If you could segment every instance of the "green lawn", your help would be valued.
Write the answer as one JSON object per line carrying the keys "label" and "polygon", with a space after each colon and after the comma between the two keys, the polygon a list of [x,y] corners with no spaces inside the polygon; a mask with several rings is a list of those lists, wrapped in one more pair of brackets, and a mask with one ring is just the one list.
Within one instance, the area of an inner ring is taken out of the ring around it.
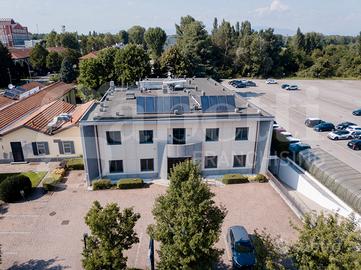
{"label": "green lawn", "polygon": [[27,172],[23,173],[6,173],[0,174],[0,182],[9,176],[20,174],[27,176],[31,180],[32,186],[33,187],[37,187],[42,179],[44,178],[47,172]]}

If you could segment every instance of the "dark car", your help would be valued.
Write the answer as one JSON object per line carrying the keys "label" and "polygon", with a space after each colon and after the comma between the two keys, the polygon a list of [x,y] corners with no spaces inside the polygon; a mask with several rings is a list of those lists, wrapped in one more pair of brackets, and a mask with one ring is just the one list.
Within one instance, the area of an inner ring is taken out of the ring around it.
{"label": "dark car", "polygon": [[281,87],[283,89],[285,89],[289,87],[291,85],[287,84],[282,84]]}
{"label": "dark car", "polygon": [[295,154],[299,153],[300,152],[307,149],[309,149],[312,147],[308,144],[302,143],[293,143],[295,144],[290,144],[289,147],[289,151]]}
{"label": "dark car", "polygon": [[246,84],[241,81],[235,81],[233,85],[235,88],[245,88],[248,86]]}
{"label": "dark car", "polygon": [[319,132],[331,131],[335,130],[335,126],[331,123],[324,122],[326,123],[317,124],[319,125],[314,126],[313,130]]}
{"label": "dark car", "polygon": [[356,116],[361,116],[361,108],[359,109],[358,109],[354,111],[353,112],[352,114]]}
{"label": "dark car", "polygon": [[246,81],[245,84],[246,82],[246,86],[252,87],[256,87],[257,86],[255,82],[251,81]]}
{"label": "dark car", "polygon": [[351,122],[343,122],[339,124],[336,126],[336,129],[341,130],[345,130],[347,127],[357,125]]}
{"label": "dark car", "polygon": [[356,132],[352,132],[352,137],[355,139],[361,139],[361,131],[354,131]]}
{"label": "dark car", "polygon": [[245,267],[251,267],[255,265],[256,259],[255,250],[249,235],[246,230],[243,226],[233,226],[228,228],[227,235],[227,243],[231,251],[232,255],[232,264],[234,269],[241,269]]}
{"label": "dark car", "polygon": [[305,121],[305,125],[308,127],[312,128],[317,125],[326,122],[318,118],[307,118]]}
{"label": "dark car", "polygon": [[353,149],[354,150],[361,150],[361,139],[354,139],[356,140],[352,140],[347,144],[349,148]]}

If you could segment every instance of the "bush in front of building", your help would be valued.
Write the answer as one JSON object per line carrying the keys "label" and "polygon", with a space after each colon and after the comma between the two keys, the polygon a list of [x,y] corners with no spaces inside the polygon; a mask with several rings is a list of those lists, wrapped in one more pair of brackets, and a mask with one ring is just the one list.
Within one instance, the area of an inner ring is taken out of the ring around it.
{"label": "bush in front of building", "polygon": [[84,170],[84,162],[82,158],[76,158],[72,159],[66,160],[66,169],[71,170]]}
{"label": "bush in front of building", "polygon": [[130,178],[126,179],[120,179],[117,183],[117,189],[133,189],[140,188],[144,187],[144,183],[143,179],[137,178]]}
{"label": "bush in front of building", "polygon": [[268,178],[265,175],[261,174],[257,174],[257,175],[250,177],[250,181],[253,182],[264,183],[268,182]]}
{"label": "bush in front of building", "polygon": [[113,187],[113,184],[111,180],[107,179],[98,179],[100,180],[96,180],[92,181],[92,184],[93,190],[102,190],[109,189]]}
{"label": "bush in front of building", "polygon": [[236,184],[249,183],[249,179],[248,176],[243,175],[239,174],[227,174],[223,176],[222,182],[225,184]]}
{"label": "bush in front of building", "polygon": [[24,196],[29,195],[32,189],[32,185],[30,180],[29,177],[22,175],[13,175],[15,176],[10,176],[1,182],[0,187],[0,200],[1,200],[5,202],[13,202],[22,198],[21,191],[24,191]]}
{"label": "bush in front of building", "polygon": [[63,179],[65,175],[66,171],[64,168],[59,167],[53,170],[43,181],[43,188],[48,191],[52,191],[56,189],[58,183],[60,183]]}

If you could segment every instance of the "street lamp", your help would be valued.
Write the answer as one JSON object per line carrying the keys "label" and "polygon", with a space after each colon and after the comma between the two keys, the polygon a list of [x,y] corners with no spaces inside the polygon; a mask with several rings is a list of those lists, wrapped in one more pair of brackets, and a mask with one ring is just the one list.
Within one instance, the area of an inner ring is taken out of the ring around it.
{"label": "street lamp", "polygon": [[89,234],[85,233],[83,234],[84,248],[85,250],[87,246],[87,241],[88,235]]}

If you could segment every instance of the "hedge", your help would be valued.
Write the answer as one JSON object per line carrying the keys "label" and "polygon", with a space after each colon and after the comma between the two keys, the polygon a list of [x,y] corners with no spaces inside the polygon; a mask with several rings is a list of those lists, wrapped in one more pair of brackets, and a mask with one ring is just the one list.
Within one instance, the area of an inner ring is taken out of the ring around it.
{"label": "hedge", "polygon": [[82,158],[74,158],[76,159],[72,159],[66,160],[66,165],[65,165],[68,170],[84,170],[84,162]]}
{"label": "hedge", "polygon": [[29,178],[29,177],[22,175],[12,175],[14,176],[10,176],[1,182],[0,187],[0,200],[4,201],[5,202],[13,202],[22,198],[20,191],[24,191],[24,195],[27,196],[32,190],[32,184]]}
{"label": "hedge", "polygon": [[254,176],[249,179],[253,182],[264,183],[268,182],[268,180],[266,176],[262,174],[258,174]]}
{"label": "hedge", "polygon": [[56,189],[57,184],[61,182],[63,179],[65,175],[65,171],[66,172],[64,168],[58,167],[46,177],[43,181],[43,188],[49,191],[52,191]]}
{"label": "hedge", "polygon": [[130,178],[126,179],[122,179],[118,180],[117,184],[117,188],[120,189],[133,189],[140,188],[144,187],[144,182],[142,179],[138,178]]}
{"label": "hedge", "polygon": [[234,184],[247,183],[249,182],[249,178],[246,176],[239,174],[227,174],[223,176],[222,182],[225,184]]}
{"label": "hedge", "polygon": [[108,189],[112,188],[113,185],[111,180],[107,179],[98,179],[100,180],[95,180],[92,182],[93,190],[101,190]]}

